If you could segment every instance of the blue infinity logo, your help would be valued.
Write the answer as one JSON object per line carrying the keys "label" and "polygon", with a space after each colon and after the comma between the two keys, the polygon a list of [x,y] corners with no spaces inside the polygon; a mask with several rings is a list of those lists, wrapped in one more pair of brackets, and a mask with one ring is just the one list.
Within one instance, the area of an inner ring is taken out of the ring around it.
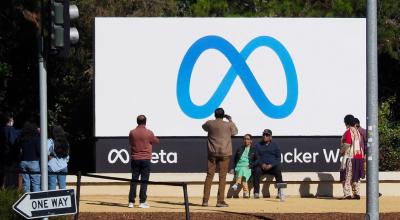
{"label": "blue infinity logo", "polygon": [[[198,119],[205,118],[211,115],[214,111],[222,102],[229,91],[236,77],[239,76],[245,87],[259,109],[267,116],[277,119],[284,118],[290,115],[293,111],[297,103],[298,95],[298,82],[295,67],[289,53],[283,45],[277,40],[268,36],[260,36],[250,41],[239,54],[235,47],[222,37],[212,35],[203,37],[196,41],[188,50],[183,59],[179,70],[177,82],[177,97],[179,105],[182,110],[187,116]],[[285,102],[281,105],[274,105],[266,96],[246,63],[247,57],[256,49],[262,46],[269,47],[277,54],[283,66],[285,72],[287,87],[287,96]],[[211,98],[203,105],[197,105],[192,102],[190,95],[190,85],[191,75],[195,64],[200,55],[208,49],[215,49],[223,53],[232,65]]]}

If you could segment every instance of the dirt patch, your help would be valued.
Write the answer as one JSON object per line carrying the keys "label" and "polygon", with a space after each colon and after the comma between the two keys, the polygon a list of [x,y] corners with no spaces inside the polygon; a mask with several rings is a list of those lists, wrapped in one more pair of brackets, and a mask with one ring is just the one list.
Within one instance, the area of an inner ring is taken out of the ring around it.
{"label": "dirt patch", "polygon": [[[366,219],[365,218],[364,214],[356,213],[280,213],[282,214],[274,213],[237,213],[225,211],[221,211],[222,213],[190,213],[190,219],[195,220],[203,220],[222,219],[237,220],[270,219],[285,220],[294,219],[298,220],[329,219],[360,220]],[[90,213],[86,212],[79,215],[79,220],[94,220],[107,219],[114,220],[137,219],[147,219],[145,220],[157,219],[176,220],[185,219],[185,213],[167,212],[159,212],[115,213]],[[400,213],[380,213],[380,219],[389,220],[400,220]]]}

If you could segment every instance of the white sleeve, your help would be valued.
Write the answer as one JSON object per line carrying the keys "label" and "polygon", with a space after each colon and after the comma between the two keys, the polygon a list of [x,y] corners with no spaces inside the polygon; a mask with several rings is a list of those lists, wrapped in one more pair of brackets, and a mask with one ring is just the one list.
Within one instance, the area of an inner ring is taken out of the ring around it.
{"label": "white sleeve", "polygon": [[47,143],[48,147],[48,152],[47,152],[49,156],[54,150],[54,143],[53,139],[49,138],[51,139],[48,139]]}

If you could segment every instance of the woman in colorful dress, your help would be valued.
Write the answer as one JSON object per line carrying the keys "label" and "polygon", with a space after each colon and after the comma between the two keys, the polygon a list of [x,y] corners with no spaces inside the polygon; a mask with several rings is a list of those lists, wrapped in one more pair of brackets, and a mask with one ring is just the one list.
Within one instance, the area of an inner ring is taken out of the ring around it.
{"label": "woman in colorful dress", "polygon": [[355,126],[356,122],[353,115],[345,115],[344,122],[347,128],[341,140],[341,147],[340,152],[343,157],[341,162],[340,177],[340,181],[342,182],[344,195],[343,199],[360,199],[359,188],[359,184],[360,178],[365,178],[364,163],[364,150],[360,143],[362,137],[359,132]]}

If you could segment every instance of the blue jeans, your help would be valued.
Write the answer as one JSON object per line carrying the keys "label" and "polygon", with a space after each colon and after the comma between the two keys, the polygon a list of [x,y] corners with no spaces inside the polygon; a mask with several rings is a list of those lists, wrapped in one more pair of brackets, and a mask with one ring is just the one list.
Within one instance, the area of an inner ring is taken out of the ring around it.
{"label": "blue jeans", "polygon": [[[49,174],[48,177],[48,186],[49,190],[56,190],[57,184],[58,183],[59,190],[60,189],[66,189],[66,175],[60,174],[61,175],[53,174]],[[68,172],[68,170],[69,169],[65,168],[59,171],[57,172]],[[49,170],[50,172],[50,169]]]}
{"label": "blue jeans", "polygon": [[[40,174],[22,174],[23,180],[23,184],[24,192],[35,192],[40,191]],[[27,172],[40,172],[40,166],[39,161],[21,161],[20,166],[21,170]]]}
{"label": "blue jeans", "polygon": [[[150,176],[151,164],[150,160],[132,160],[131,164],[132,174],[132,180],[139,180],[139,176],[140,176],[140,180],[144,181],[148,181]],[[140,186],[140,191],[139,195],[140,203],[142,203],[146,202],[147,198],[147,183],[141,183]],[[135,202],[136,194],[137,182],[132,182],[130,183],[129,202]]]}

